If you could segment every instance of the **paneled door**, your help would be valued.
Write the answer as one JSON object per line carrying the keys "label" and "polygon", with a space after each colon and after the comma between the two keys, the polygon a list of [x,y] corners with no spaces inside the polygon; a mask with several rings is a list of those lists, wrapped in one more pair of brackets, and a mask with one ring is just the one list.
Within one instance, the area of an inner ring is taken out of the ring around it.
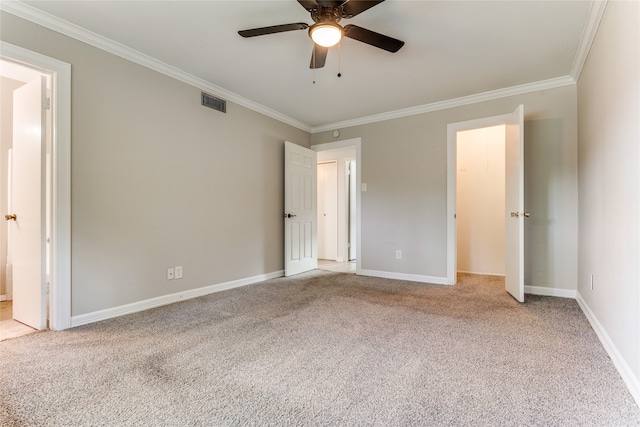
{"label": "paneled door", "polygon": [[316,152],[289,142],[285,142],[285,198],[284,202],[285,276],[297,274],[317,268],[317,157]]}

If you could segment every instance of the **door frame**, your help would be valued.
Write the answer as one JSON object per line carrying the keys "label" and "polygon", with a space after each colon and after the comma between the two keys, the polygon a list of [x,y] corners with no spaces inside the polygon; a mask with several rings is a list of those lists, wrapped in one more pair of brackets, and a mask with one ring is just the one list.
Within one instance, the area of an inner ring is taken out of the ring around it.
{"label": "door frame", "polygon": [[39,71],[51,75],[51,113],[52,117],[51,138],[51,205],[50,264],[51,268],[49,293],[50,301],[49,327],[53,330],[63,330],[71,327],[71,172],[71,65],[53,58],[1,41],[0,48],[2,58]]}
{"label": "door frame", "polygon": [[310,148],[318,152],[344,148],[355,147],[356,156],[355,158],[357,170],[356,175],[356,198],[356,274],[362,274],[361,227],[361,215],[362,211],[361,206],[362,170],[361,137],[349,139],[321,144],[312,145]]}
{"label": "door frame", "polygon": [[501,115],[447,124],[447,281],[447,285],[455,285],[457,282],[457,235],[456,218],[457,170],[457,133],[461,131],[466,131],[507,124],[511,114]]}

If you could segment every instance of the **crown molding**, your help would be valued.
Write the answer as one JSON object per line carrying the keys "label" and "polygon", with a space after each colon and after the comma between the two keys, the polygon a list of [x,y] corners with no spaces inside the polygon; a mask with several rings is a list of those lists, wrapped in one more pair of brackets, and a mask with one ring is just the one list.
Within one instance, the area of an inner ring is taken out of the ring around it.
{"label": "crown molding", "polygon": [[577,83],[588,56],[589,52],[596,35],[600,23],[606,7],[608,0],[594,0],[591,3],[585,24],[571,69],[570,75]]}
{"label": "crown molding", "polygon": [[358,118],[316,126],[309,125],[209,82],[107,38],[21,2],[13,0],[2,0],[0,4],[0,9],[7,12],[88,44],[173,78],[284,123],[313,134],[326,131],[405,117],[492,100],[537,91],[556,88],[576,84],[585,63],[608,0],[593,0],[587,18],[574,59],[570,74],[566,76],[462,97]]}
{"label": "crown molding", "polygon": [[556,88],[576,84],[575,80],[569,76],[562,77],[495,90],[458,98],[388,112],[324,125],[313,127],[311,133],[317,133],[337,129],[400,118],[447,109],[517,95]]}
{"label": "crown molding", "polygon": [[307,132],[311,131],[311,126],[239,95],[156,59],[117,42],[26,4],[19,1],[8,1],[2,0],[0,4],[0,10],[4,11],[103,50],[140,65],[168,76],[180,81],[269,117]]}

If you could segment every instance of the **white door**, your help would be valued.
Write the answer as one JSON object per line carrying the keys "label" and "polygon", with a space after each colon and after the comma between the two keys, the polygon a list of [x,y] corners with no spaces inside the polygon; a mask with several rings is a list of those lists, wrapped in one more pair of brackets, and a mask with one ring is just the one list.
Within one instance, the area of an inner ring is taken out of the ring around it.
{"label": "white door", "polygon": [[13,134],[13,155],[11,196],[11,214],[15,214],[15,220],[10,219],[10,226],[13,267],[13,315],[14,319],[39,330],[46,328],[46,272],[44,268],[45,254],[45,227],[43,210],[46,205],[45,188],[44,162],[46,158],[46,111],[44,107],[46,100],[46,77],[41,77],[19,88],[14,91]]}
{"label": "white door", "polygon": [[506,210],[505,233],[506,264],[505,273],[505,288],[518,302],[524,302],[524,218],[529,214],[524,212],[524,108],[521,104],[510,116],[506,123],[505,132],[505,206]]}
{"label": "white door", "polygon": [[338,175],[337,162],[331,162],[318,164],[317,176],[318,184],[317,204],[318,218],[318,258],[337,261],[338,253]]}
{"label": "white door", "polygon": [[317,156],[316,152],[289,142],[285,142],[285,193],[284,216],[285,230],[284,234],[285,242],[285,277],[317,268],[317,211],[316,207],[317,177]]}

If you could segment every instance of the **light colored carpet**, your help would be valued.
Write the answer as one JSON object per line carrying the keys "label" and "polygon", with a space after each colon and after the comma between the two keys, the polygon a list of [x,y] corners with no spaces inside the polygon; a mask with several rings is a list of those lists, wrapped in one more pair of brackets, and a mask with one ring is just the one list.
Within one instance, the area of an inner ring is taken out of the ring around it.
{"label": "light colored carpet", "polygon": [[449,287],[363,277],[347,274],[316,271],[294,277],[276,279],[62,332],[44,332],[0,342],[0,426],[136,425],[193,426],[379,425],[384,426],[640,426],[640,413],[575,300],[530,296],[520,305],[504,292],[502,281],[467,275],[459,286]]}

